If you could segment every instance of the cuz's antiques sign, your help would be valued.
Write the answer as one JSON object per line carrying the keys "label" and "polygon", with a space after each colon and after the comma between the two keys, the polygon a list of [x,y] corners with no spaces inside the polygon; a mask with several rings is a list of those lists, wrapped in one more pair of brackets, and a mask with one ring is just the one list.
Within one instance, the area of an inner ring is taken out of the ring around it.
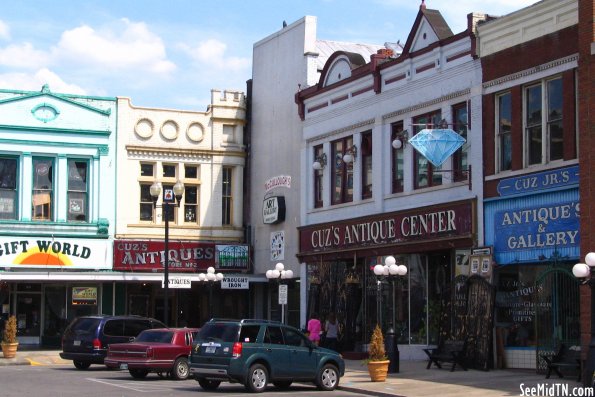
{"label": "cuz's antiques sign", "polygon": [[472,202],[453,203],[447,206],[436,206],[370,217],[344,222],[314,226],[300,229],[300,252],[319,252],[327,250],[344,249],[352,247],[423,240],[429,239],[468,236],[473,232]]}

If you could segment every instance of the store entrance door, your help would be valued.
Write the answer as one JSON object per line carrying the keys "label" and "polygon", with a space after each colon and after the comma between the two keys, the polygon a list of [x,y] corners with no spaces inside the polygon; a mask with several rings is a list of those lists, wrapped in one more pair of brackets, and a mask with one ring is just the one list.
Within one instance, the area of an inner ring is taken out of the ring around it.
{"label": "store entrance door", "polygon": [[20,343],[27,344],[39,344],[40,340],[40,327],[41,317],[40,313],[41,305],[41,293],[26,293],[17,293],[16,302],[17,324],[17,333]]}

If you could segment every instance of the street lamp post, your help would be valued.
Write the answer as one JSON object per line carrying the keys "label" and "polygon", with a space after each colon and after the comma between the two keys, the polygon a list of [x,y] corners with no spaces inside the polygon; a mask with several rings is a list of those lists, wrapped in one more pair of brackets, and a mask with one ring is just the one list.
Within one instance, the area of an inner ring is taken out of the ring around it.
{"label": "street lamp post", "polygon": [[397,265],[396,260],[392,255],[385,258],[385,265],[378,264],[373,268],[374,273],[377,278],[377,299],[378,321],[381,327],[382,318],[380,314],[382,310],[381,299],[381,284],[383,279],[389,280],[392,287],[392,323],[386,333],[386,349],[388,357],[390,361],[389,368],[390,373],[399,373],[399,357],[398,342],[395,329],[396,325],[396,311],[395,288],[395,282],[399,277],[407,275],[407,267],[404,265]]}
{"label": "street lamp post", "polygon": [[[275,265],[275,269],[267,270],[265,275],[268,280],[272,280],[276,282],[280,291],[280,287],[281,283],[280,283],[282,279],[293,279],[293,272],[291,269],[285,270],[284,268],[284,264],[279,262]],[[279,303],[281,306],[281,322],[284,323],[285,301],[281,302],[281,296],[279,293]]]}
{"label": "street lamp post", "polygon": [[214,283],[222,281],[225,276],[221,273],[215,273],[214,267],[208,267],[207,273],[199,273],[198,277],[200,282],[206,282],[208,286],[209,294],[208,300],[209,314],[209,319],[213,318],[212,317],[212,290]]}
{"label": "street lamp post", "polygon": [[167,326],[169,322],[169,266],[169,217],[173,207],[179,207],[184,191],[184,184],[179,180],[174,184],[173,188],[167,188],[163,189],[162,204],[157,206],[158,199],[161,194],[161,183],[155,181],[150,188],[150,192],[153,202],[153,208],[163,208],[165,221],[164,253],[163,257],[164,273],[164,322]]}
{"label": "street lamp post", "polygon": [[590,295],[591,303],[590,315],[591,321],[591,336],[587,358],[585,376],[582,377],[584,386],[592,386],[595,374],[595,252],[589,252],[585,257],[585,263],[578,263],[574,265],[572,271],[574,276],[580,279],[584,280],[584,284],[588,284],[590,288],[591,296]]}

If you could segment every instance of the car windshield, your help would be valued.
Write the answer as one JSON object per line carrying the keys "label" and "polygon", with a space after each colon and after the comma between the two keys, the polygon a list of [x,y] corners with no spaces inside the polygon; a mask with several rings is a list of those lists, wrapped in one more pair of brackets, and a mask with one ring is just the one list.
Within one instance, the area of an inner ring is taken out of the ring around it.
{"label": "car windshield", "polygon": [[169,331],[163,332],[165,331],[155,331],[149,330],[151,331],[143,331],[135,338],[135,342],[154,342],[167,343],[171,343],[174,333]]}
{"label": "car windshield", "polygon": [[201,329],[198,335],[198,339],[205,341],[224,342],[231,343],[236,342],[239,332],[239,324],[219,323],[211,323],[209,324],[205,324]]}

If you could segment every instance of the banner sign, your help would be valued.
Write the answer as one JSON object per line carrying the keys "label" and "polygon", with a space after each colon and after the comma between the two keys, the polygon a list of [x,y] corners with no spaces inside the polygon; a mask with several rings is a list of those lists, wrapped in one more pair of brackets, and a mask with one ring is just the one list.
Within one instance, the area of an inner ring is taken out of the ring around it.
{"label": "banner sign", "polygon": [[286,210],[285,203],[285,198],[282,196],[275,196],[267,198],[263,201],[263,224],[277,224],[283,222],[285,219]]}
{"label": "banner sign", "polygon": [[44,237],[36,238],[0,237],[0,267],[37,268],[59,268],[95,270],[100,269],[112,269],[111,264],[108,259],[108,254],[111,243],[107,240],[58,238]]}
{"label": "banner sign", "polygon": [[[247,245],[224,245],[212,243],[200,243],[193,241],[170,241],[168,248],[169,265],[167,269],[171,272],[186,272],[195,273],[204,272],[210,265],[219,271],[245,271],[249,269],[249,254]],[[125,271],[156,272],[164,269],[165,250],[163,241],[125,240],[115,240],[114,245],[114,270]]]}
{"label": "banner sign", "polygon": [[[168,287],[170,288],[183,289],[190,289],[191,287],[191,278],[188,276],[172,275],[168,275]],[[165,284],[164,280],[162,280],[162,288],[164,288]]]}
{"label": "banner sign", "polygon": [[429,239],[461,237],[468,236],[473,233],[473,227],[474,223],[472,207],[472,201],[422,208],[380,215],[328,224],[311,226],[299,228],[300,240],[300,253],[321,252],[353,247],[425,240]]}
{"label": "banner sign", "polygon": [[494,250],[500,254],[507,252],[515,252],[547,248],[560,249],[571,247],[579,247],[580,240],[579,235],[579,201],[554,203],[546,205],[499,211],[495,212],[494,226],[496,230],[494,234]]}
{"label": "banner sign", "polygon": [[221,289],[249,289],[249,281],[248,277],[228,277],[226,276],[221,282]]}

